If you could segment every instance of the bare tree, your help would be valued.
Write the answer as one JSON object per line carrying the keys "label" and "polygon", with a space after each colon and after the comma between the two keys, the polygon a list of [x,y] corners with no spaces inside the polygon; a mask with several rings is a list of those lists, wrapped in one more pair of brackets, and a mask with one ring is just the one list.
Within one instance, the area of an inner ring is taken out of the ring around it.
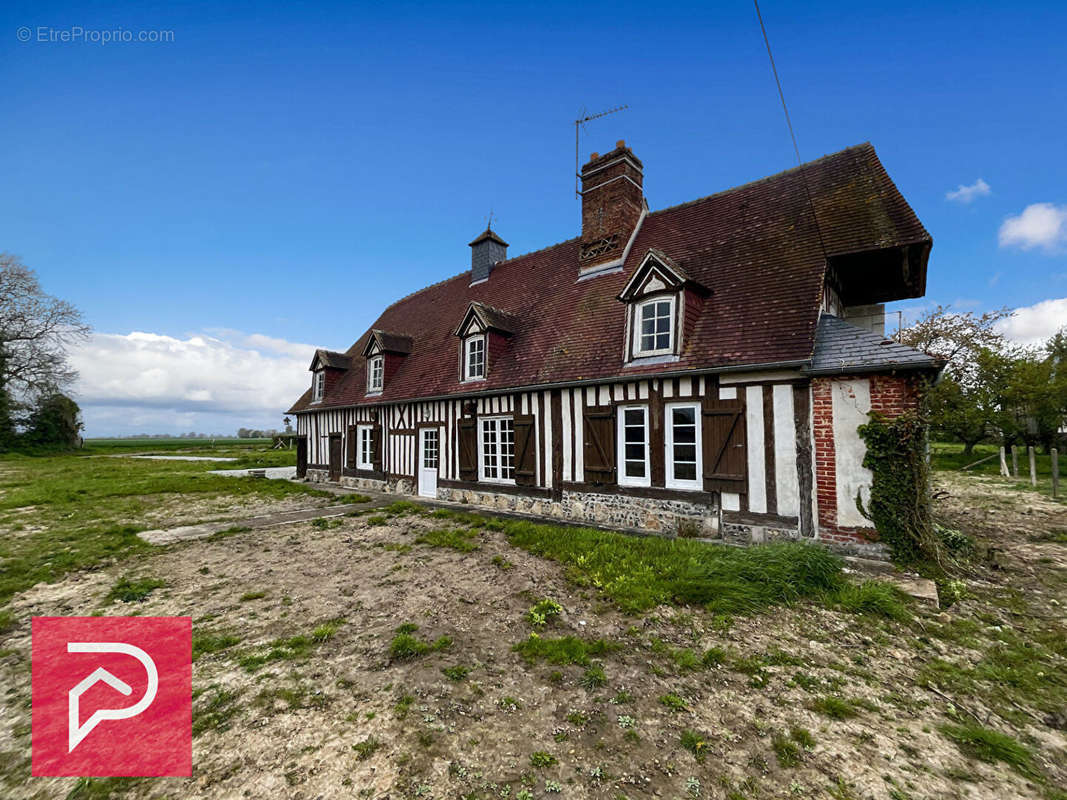
{"label": "bare tree", "polygon": [[20,399],[52,392],[76,379],[76,373],[67,362],[67,347],[86,338],[90,330],[75,307],[66,301],[50,296],[43,291],[34,272],[12,255],[0,252],[0,390]]}

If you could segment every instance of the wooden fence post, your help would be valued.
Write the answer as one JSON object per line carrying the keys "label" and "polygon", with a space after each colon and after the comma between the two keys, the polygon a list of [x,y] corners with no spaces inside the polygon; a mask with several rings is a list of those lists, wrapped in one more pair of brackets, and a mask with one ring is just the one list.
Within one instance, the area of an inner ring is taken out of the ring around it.
{"label": "wooden fence post", "polygon": [[1002,445],[999,449],[1000,467],[1000,474],[1004,477],[1009,477],[1009,472],[1006,457],[1006,448]]}
{"label": "wooden fence post", "polygon": [[1052,448],[1050,452],[1051,456],[1052,488],[1052,498],[1058,498],[1059,476],[1058,451],[1056,448]]}
{"label": "wooden fence post", "polygon": [[1031,484],[1033,487],[1037,487],[1036,459],[1035,461],[1035,449],[1032,445],[1028,447],[1028,454],[1030,474]]}
{"label": "wooden fence post", "polygon": [[1018,450],[1017,446],[1013,444],[1011,447],[1012,475],[1013,479],[1018,477]]}

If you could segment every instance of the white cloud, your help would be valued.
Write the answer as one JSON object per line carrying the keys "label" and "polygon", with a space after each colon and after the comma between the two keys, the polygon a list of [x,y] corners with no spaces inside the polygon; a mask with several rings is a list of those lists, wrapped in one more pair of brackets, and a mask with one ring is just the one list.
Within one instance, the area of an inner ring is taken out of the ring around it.
{"label": "white cloud", "polygon": [[976,182],[970,185],[965,185],[961,184],[956,190],[948,191],[945,196],[947,200],[961,203],[968,204],[977,198],[987,196],[991,194],[991,188],[983,179],[979,178]]}
{"label": "white cloud", "polygon": [[1067,206],[1059,206],[1049,203],[1036,203],[1027,206],[1019,216],[1008,217],[1001,226],[999,233],[999,242],[1001,247],[1018,246],[1025,250],[1040,247],[1048,251],[1053,251],[1060,245],[1067,243]]}
{"label": "white cloud", "polygon": [[114,435],[126,433],[199,431],[228,433],[241,426],[281,428],[281,415],[309,385],[308,367],[316,347],[263,335],[216,329],[209,334],[198,334],[185,339],[145,332],[122,334],[97,333],[71,353],[71,363],[80,373],[73,393],[82,407],[88,435]]}
{"label": "white cloud", "polygon": [[1036,345],[1042,343],[1062,328],[1067,325],[1067,297],[1042,301],[1033,305],[1016,309],[1010,317],[998,323],[998,329],[1009,339],[1023,345]]}

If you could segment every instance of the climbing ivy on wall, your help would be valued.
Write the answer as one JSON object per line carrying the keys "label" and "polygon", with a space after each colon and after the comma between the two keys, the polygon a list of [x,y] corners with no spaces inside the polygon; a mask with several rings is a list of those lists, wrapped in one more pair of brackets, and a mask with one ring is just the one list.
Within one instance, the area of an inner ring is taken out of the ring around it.
{"label": "climbing ivy on wall", "polygon": [[927,453],[927,423],[919,412],[910,411],[891,419],[876,412],[870,413],[870,421],[857,429],[868,448],[862,465],[873,473],[869,502],[865,508],[859,495],[856,502],[862,514],[873,522],[881,541],[888,546],[892,559],[898,563],[914,565],[923,562],[942,563],[940,542],[933,527]]}

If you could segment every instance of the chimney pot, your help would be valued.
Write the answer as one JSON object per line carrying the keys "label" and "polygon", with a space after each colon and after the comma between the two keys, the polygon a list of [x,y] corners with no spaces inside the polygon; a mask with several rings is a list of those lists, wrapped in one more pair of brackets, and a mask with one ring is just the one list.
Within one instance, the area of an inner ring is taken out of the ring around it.
{"label": "chimney pot", "polygon": [[597,152],[593,152],[590,157],[591,161],[596,159],[600,156]]}
{"label": "chimney pot", "polygon": [[625,147],[625,140],[621,139],[617,141],[616,146],[619,150]]}

